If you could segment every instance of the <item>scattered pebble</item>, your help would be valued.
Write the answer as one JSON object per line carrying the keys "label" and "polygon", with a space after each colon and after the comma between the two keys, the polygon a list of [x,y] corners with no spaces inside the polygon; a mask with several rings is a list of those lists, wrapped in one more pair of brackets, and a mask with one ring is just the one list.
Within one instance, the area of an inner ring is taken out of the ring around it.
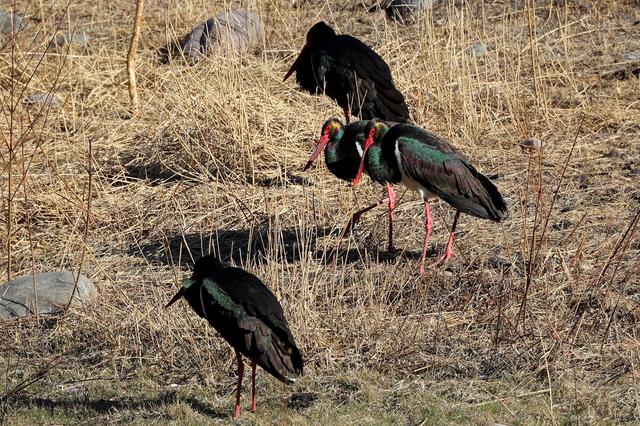
{"label": "scattered pebble", "polygon": [[193,29],[191,33],[183,39],[181,46],[185,59],[190,63],[194,64],[213,51],[218,51],[222,53],[246,51],[259,44],[262,37],[262,21],[258,15],[242,10],[234,10],[229,12],[225,12],[202,23]]}
{"label": "scattered pebble", "polygon": [[552,226],[553,229],[561,231],[561,230],[565,230],[571,227],[572,226],[572,222],[567,219],[563,219],[554,223]]}
{"label": "scattered pebble", "polygon": [[[34,278],[31,274],[16,278],[0,286],[0,318],[10,320],[35,315],[36,308],[39,314],[56,314],[69,302],[74,286],[76,274],[69,271],[57,271],[57,272],[35,273],[35,294],[34,290]],[[97,294],[97,290],[94,284],[86,277],[81,275],[78,280],[78,285],[73,300],[73,304],[81,303],[94,298]]]}
{"label": "scattered pebble", "polygon": [[485,55],[486,54],[488,49],[486,45],[480,41],[476,41],[473,45],[466,49],[465,52],[468,56],[478,58]]}
{"label": "scattered pebble", "polygon": [[42,92],[37,92],[23,100],[24,102],[31,105],[46,106],[52,108],[59,108],[62,104],[61,100],[55,95],[51,93]]}
{"label": "scattered pebble", "polygon": [[83,33],[78,33],[72,32],[74,33],[64,33],[57,35],[54,41],[57,47],[62,47],[68,44],[71,45],[85,46],[91,40],[91,36],[87,34]]}
{"label": "scattered pebble", "polygon": [[0,33],[5,34],[10,34],[14,29],[17,30],[22,29],[25,25],[23,18],[16,14],[11,12],[8,13],[1,9],[0,10]]}
{"label": "scattered pebble", "polygon": [[621,152],[615,149],[612,149],[602,156],[605,158],[623,158],[624,156],[625,155]]}
{"label": "scattered pebble", "polygon": [[638,51],[635,51],[628,53],[622,55],[622,60],[627,62],[636,61],[640,61],[640,50],[636,50]]}
{"label": "scattered pebble", "polygon": [[543,142],[538,138],[534,137],[530,138],[527,138],[522,141],[521,140],[520,146],[523,150],[530,151],[536,151],[541,150],[544,146]]}

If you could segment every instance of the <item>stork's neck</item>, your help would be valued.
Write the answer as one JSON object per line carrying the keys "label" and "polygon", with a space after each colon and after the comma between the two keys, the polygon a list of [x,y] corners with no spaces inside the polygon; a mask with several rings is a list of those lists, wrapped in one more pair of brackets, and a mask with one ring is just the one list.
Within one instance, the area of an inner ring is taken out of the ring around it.
{"label": "stork's neck", "polygon": [[355,142],[352,137],[344,133],[329,142],[325,150],[325,159],[328,164],[343,160],[351,159],[360,160],[360,155],[357,150]]}
{"label": "stork's neck", "polygon": [[367,151],[365,162],[367,172],[371,178],[380,183],[396,183],[400,181],[402,177],[397,163],[395,157],[388,156],[384,153],[380,142],[376,142]]}

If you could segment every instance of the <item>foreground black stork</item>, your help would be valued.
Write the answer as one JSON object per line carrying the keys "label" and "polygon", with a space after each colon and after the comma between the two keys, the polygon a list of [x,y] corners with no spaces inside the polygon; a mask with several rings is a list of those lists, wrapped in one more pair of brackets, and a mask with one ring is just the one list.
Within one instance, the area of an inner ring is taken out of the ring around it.
{"label": "foreground black stork", "polygon": [[367,120],[375,118],[402,123],[409,121],[409,112],[403,94],[396,89],[388,65],[376,52],[358,39],[348,35],[337,35],[335,31],[322,21],[315,24],[307,33],[306,42],[299,55],[285,76],[284,81],[295,71],[297,80],[301,87],[312,94],[324,93],[339,104],[343,109],[347,123],[349,123],[349,113]]}
{"label": "foreground black stork", "polygon": [[362,160],[353,185],[357,185],[365,166],[370,177],[380,183],[403,183],[406,187],[419,193],[424,202],[426,225],[426,231],[420,271],[424,274],[424,267],[430,235],[432,230],[432,221],[428,199],[441,198],[456,209],[455,215],[445,253],[437,263],[444,263],[451,257],[457,222],[461,211],[479,218],[500,222],[506,217],[507,208],[502,196],[491,180],[476,170],[461,152],[447,142],[427,131],[411,125],[399,124],[391,128],[379,120],[372,120],[366,125]]}
{"label": "foreground black stork", "polygon": [[238,376],[234,417],[240,416],[240,395],[244,369],[242,354],[251,360],[252,376],[252,412],[256,412],[256,399],[255,386],[256,364],[276,378],[286,383],[293,383],[303,373],[303,360],[292,335],[280,304],[272,292],[255,276],[239,268],[225,266],[214,256],[208,255],[198,260],[195,264],[191,278],[184,281],[182,287],[166,306],[167,308],[183,296],[198,315],[208,321],[235,350],[238,370]]}
{"label": "foreground black stork", "polygon": [[[364,141],[364,130],[368,122],[364,120],[352,122],[345,126],[340,120],[333,118],[325,122],[322,128],[320,138],[316,146],[303,170],[305,171],[310,168],[322,151],[324,151],[326,164],[331,173],[339,179],[351,182],[356,178],[361,159],[361,151]],[[387,184],[387,197],[376,203],[354,213],[351,219],[342,232],[341,237],[345,235],[354,224],[358,222],[361,216],[368,211],[383,204],[388,204],[389,216],[388,250],[393,252],[393,220],[397,197],[391,184]]]}

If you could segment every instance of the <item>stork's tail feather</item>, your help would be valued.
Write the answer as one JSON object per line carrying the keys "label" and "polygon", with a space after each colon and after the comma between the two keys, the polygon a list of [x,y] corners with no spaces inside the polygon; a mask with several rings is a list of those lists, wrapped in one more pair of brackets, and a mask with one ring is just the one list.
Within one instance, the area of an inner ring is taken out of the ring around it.
{"label": "stork's tail feather", "polygon": [[501,194],[493,182],[488,177],[476,171],[476,178],[478,179],[482,189],[480,197],[479,197],[482,203],[482,206],[486,212],[486,217],[484,218],[499,222],[506,218],[508,214],[507,206]]}
{"label": "stork's tail feather", "polygon": [[382,90],[379,89],[379,98],[376,106],[381,113],[379,118],[383,118],[387,121],[394,121],[400,123],[405,123],[409,121],[409,111],[404,97],[401,92],[394,87],[390,87]]}
{"label": "stork's tail feather", "polygon": [[299,350],[291,338],[284,340],[278,335],[267,331],[268,335],[263,335],[262,343],[256,342],[261,353],[256,361],[262,368],[283,382],[288,383],[294,383],[303,373],[303,361]]}

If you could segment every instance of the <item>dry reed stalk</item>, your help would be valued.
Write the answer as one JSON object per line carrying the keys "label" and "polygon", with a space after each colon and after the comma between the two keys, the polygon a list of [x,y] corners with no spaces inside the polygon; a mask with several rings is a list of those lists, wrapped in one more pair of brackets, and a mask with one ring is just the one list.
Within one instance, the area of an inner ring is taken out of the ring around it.
{"label": "dry reed stalk", "polygon": [[140,37],[142,17],[144,5],[144,0],[136,0],[136,4],[135,15],[127,57],[128,93],[129,91],[130,105],[130,112],[133,117],[138,114],[138,98],[135,63],[137,49]]}

